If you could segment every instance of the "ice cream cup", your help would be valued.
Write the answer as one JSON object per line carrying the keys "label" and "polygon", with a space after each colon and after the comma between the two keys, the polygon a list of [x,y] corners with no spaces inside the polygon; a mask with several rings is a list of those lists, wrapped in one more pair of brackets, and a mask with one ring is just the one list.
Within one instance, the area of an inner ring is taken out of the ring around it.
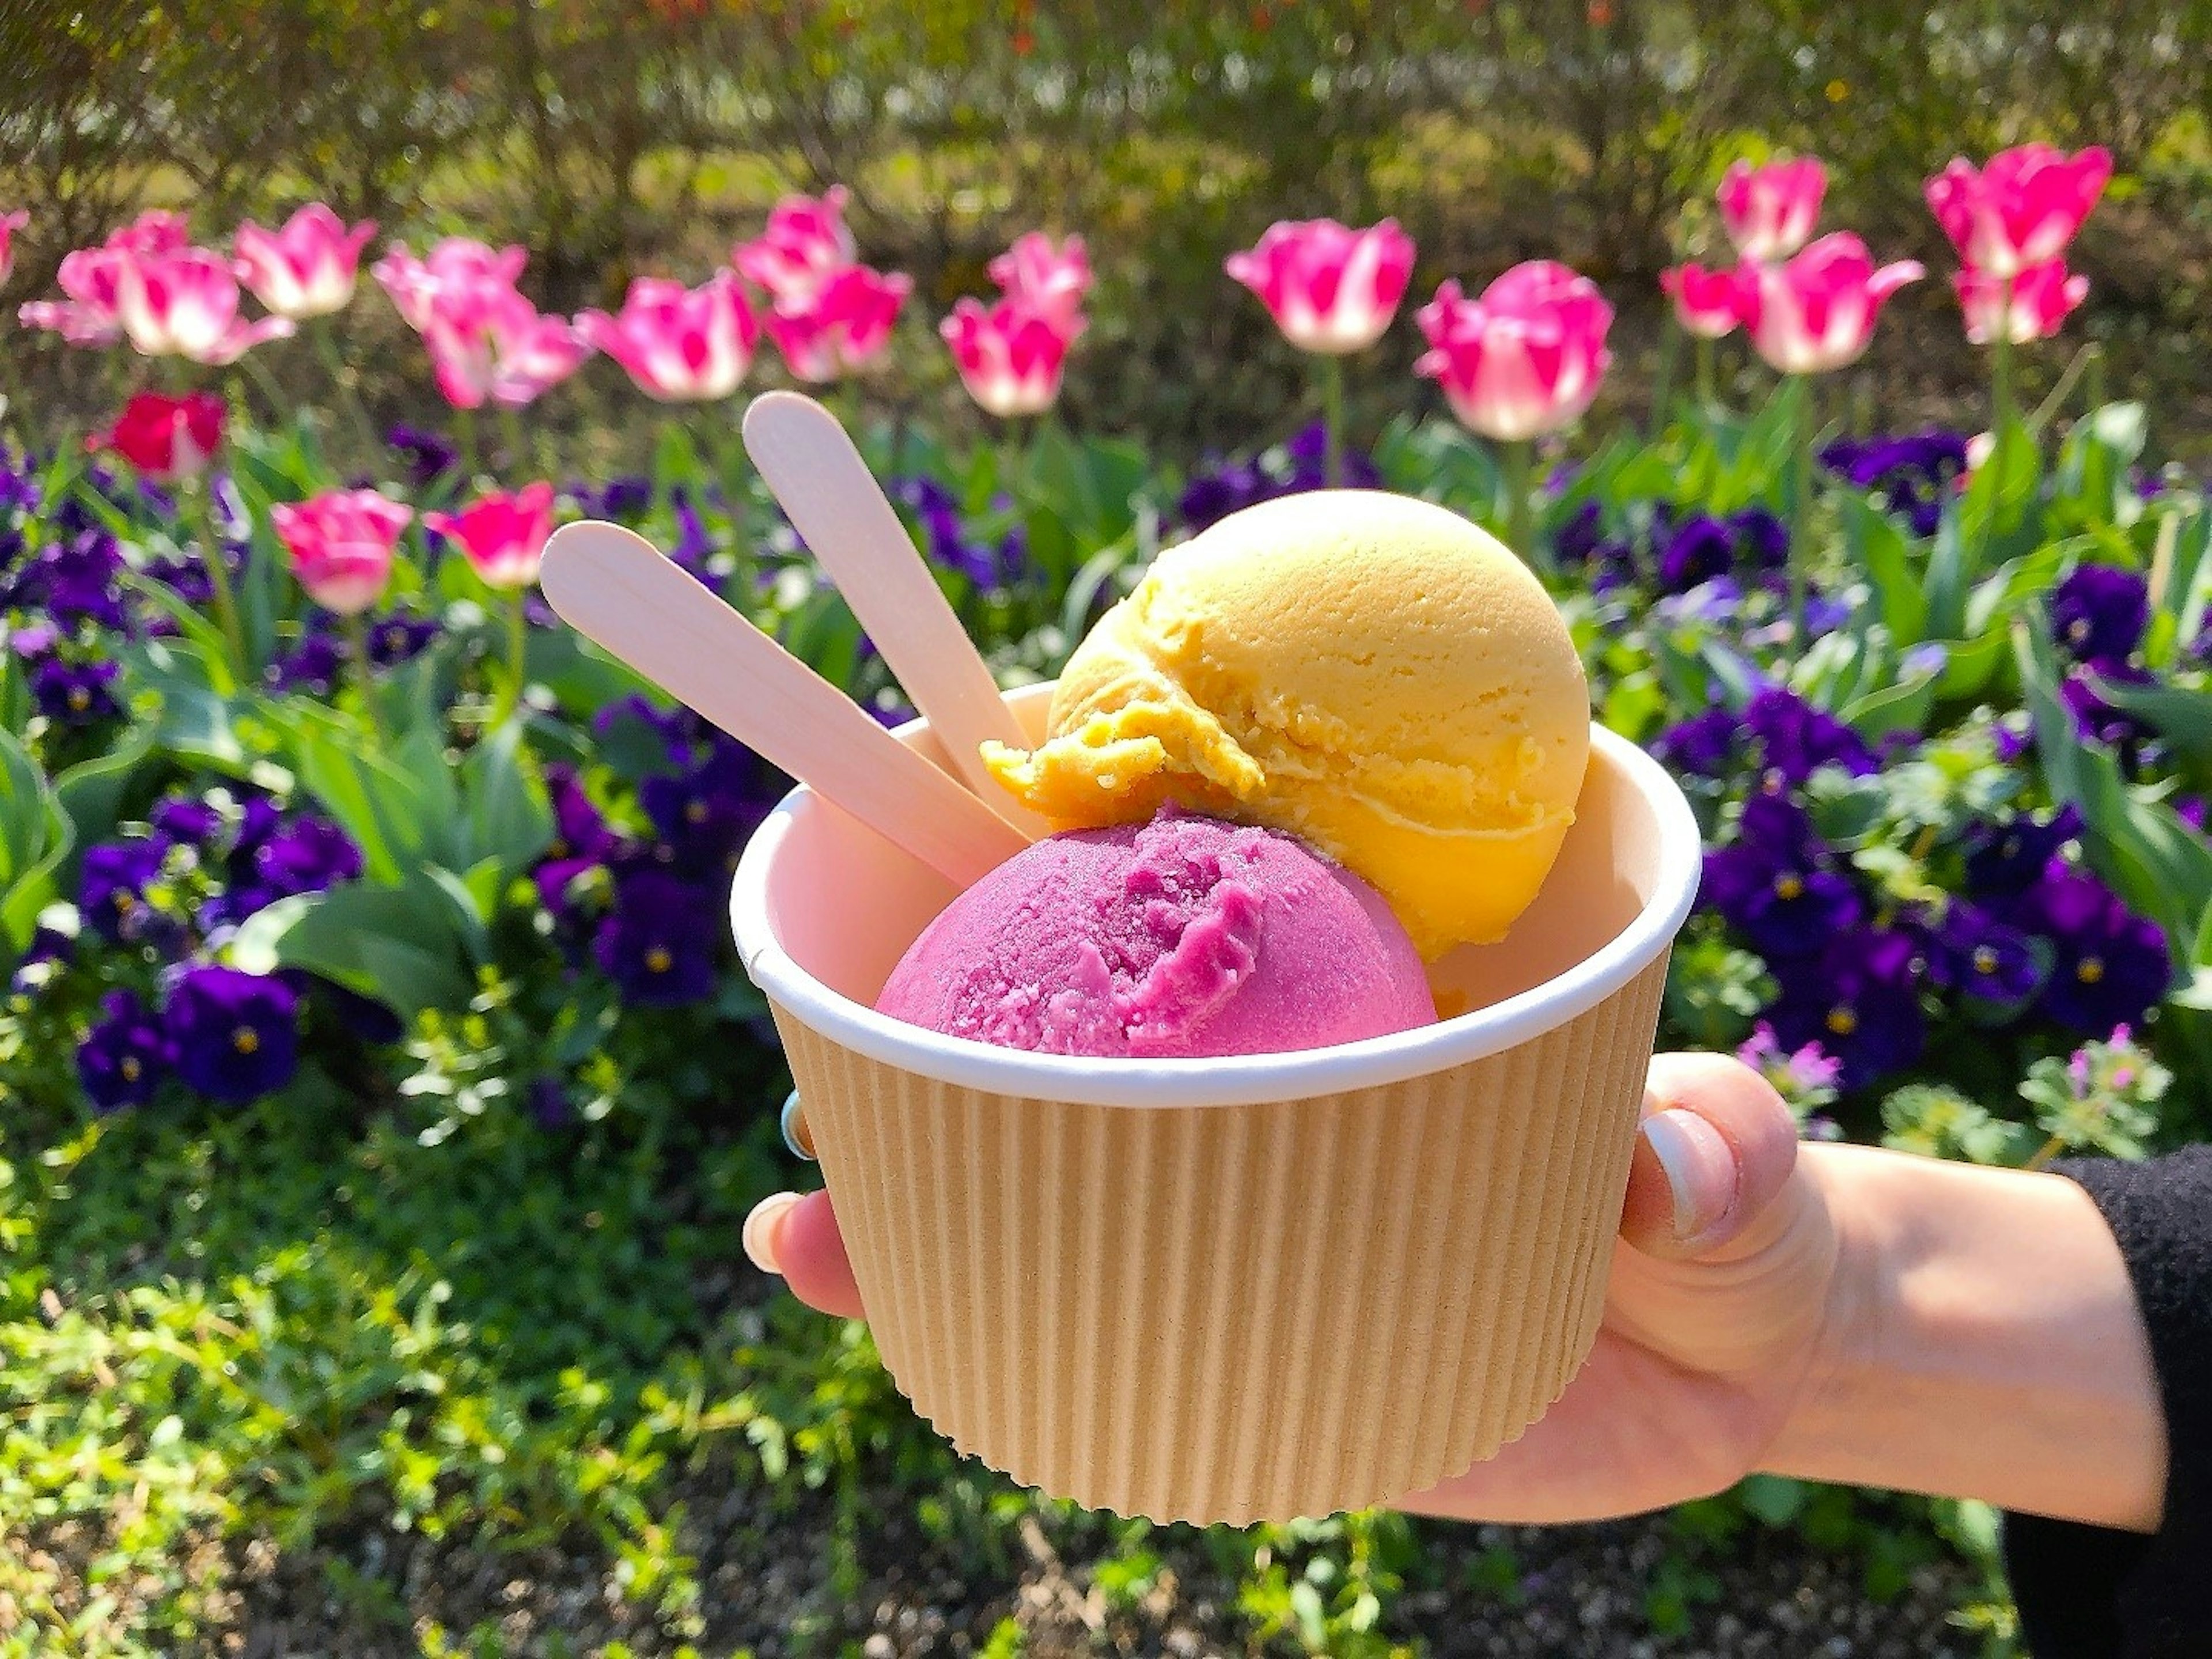
{"label": "ice cream cup", "polygon": [[[1574,827],[1540,896],[1500,945],[1463,948],[1433,966],[1441,1009],[1468,1009],[1419,1030],[1318,1050],[1206,1060],[1108,1061],[1000,1049],[935,1034],[875,1013],[871,1004],[902,951],[954,895],[946,882],[804,787],[784,800],[745,848],[732,889],[734,928],[744,967],[771,1003],[884,1363],[916,1410],[961,1450],[1050,1495],[1132,1516],[1240,1524],[1382,1504],[1464,1472],[1521,1434],[1559,1395],[1586,1357],[1598,1328],[1669,948],[1691,906],[1700,870],[1700,836],[1680,789],[1633,744],[1598,728]],[[1050,687],[1008,694],[1032,738],[1042,733]],[[920,721],[899,735],[941,763],[942,751]]]}

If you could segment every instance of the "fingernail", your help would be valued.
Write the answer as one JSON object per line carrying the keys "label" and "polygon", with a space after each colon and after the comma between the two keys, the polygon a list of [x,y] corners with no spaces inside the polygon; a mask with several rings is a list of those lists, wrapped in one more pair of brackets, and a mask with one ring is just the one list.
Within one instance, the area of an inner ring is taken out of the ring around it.
{"label": "fingernail", "polygon": [[1689,1244],[1724,1222],[1735,1200],[1735,1162],[1728,1143],[1707,1121],[1689,1110],[1668,1108],[1644,1118],[1640,1131],[1665,1172],[1674,1207],[1674,1236],[1678,1242]]}
{"label": "fingernail", "polygon": [[781,1192],[760,1201],[748,1215],[740,1237],[744,1251],[755,1266],[766,1273],[781,1274],[774,1243],[786,1213],[799,1202],[800,1194]]}

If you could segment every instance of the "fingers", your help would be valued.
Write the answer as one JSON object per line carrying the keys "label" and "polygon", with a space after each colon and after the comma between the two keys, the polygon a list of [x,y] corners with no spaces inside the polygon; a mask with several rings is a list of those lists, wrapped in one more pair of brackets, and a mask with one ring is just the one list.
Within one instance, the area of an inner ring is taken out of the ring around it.
{"label": "fingers", "polygon": [[1735,1059],[1716,1054],[1680,1054],[1655,1055],[1649,1070],[1644,1115],[1634,1151],[1620,1232],[1628,1243],[1650,1255],[1668,1257],[1705,1256],[1741,1238],[1781,1194],[1795,1167],[1798,1143],[1796,1121],[1787,1106],[1765,1079]]}
{"label": "fingers", "polygon": [[761,1201],[748,1217],[742,1234],[744,1252],[762,1271],[783,1276],[795,1297],[823,1312],[844,1317],[863,1316],[860,1297],[827,1191],[807,1194],[778,1194]]}

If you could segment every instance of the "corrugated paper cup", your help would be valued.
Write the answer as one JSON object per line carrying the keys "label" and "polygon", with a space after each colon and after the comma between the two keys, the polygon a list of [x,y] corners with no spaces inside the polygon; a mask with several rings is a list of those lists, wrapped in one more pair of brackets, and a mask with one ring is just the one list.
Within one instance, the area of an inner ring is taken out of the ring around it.
{"label": "corrugated paper cup", "polygon": [[[944,880],[804,788],[784,801],[745,848],[733,889],[734,927],[744,965],[771,1002],[884,1362],[915,1409],[962,1450],[1048,1494],[1127,1516],[1239,1524],[1385,1503],[1468,1470],[1539,1418],[1582,1364],[1597,1331],[1669,947],[1691,905],[1701,862],[1697,826],[1672,780],[1632,744],[1599,728],[1576,823],[1543,892],[1503,944],[1455,951],[1433,970],[1446,1019],[1419,1030],[1320,1050],[1211,1060],[1105,1061],[1003,1050],[928,1032],[874,1013],[871,1004],[905,947],[954,895]],[[1031,736],[1042,734],[1048,686],[1010,696]],[[902,737],[942,760],[919,722]]]}

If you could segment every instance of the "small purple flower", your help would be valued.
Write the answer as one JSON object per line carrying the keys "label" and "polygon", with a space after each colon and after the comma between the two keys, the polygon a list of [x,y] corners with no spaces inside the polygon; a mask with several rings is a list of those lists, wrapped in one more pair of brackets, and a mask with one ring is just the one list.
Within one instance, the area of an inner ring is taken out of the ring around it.
{"label": "small purple flower", "polygon": [[1602,509],[1595,499],[1585,500],[1571,516],[1558,525],[1552,532],[1555,562],[1562,568],[1577,568],[1590,562],[1603,540]]}
{"label": "small purple flower", "polygon": [[1281,491],[1258,465],[1245,462],[1218,465],[1194,474],[1179,497],[1178,509],[1185,526],[1194,533],[1246,507],[1273,498]]}
{"label": "small purple flower", "polygon": [[1663,533],[1665,540],[1657,555],[1658,585],[1662,592],[1676,593],[1728,573],[1732,568],[1736,539],[1729,526],[1705,514],[1692,514],[1677,525],[1654,525],[1655,537]]}
{"label": "small purple flower", "polygon": [[1000,574],[996,549],[967,536],[955,498],[933,478],[921,475],[895,482],[893,496],[911,510],[921,530],[923,550],[933,563],[961,573],[979,588],[989,588],[1000,585]]}
{"label": "small purple flower", "polygon": [[82,863],[77,901],[79,911],[86,925],[112,942],[134,941],[142,936],[149,916],[145,891],[160,877],[167,853],[167,844],[153,839],[100,842],[87,848]]}
{"label": "small purple flower", "polygon": [[672,493],[670,506],[680,532],[676,543],[668,554],[672,562],[703,582],[708,580],[707,565],[716,547],[688,489],[678,489]]}
{"label": "small purple flower", "polygon": [[1875,772],[1876,761],[1856,732],[1842,722],[1816,708],[1784,687],[1770,685],[1756,692],[1743,714],[1743,726],[1761,743],[1764,770],[1791,784],[1802,784],[1818,769],[1833,764],[1856,776]]}
{"label": "small purple flower", "polygon": [[768,769],[753,752],[726,739],[715,746],[706,761],[684,775],[646,779],[638,788],[639,802],[661,838],[669,863],[682,874],[693,877],[726,875],[744,841],[763,821],[781,792],[767,782]]}
{"label": "small purple flower", "polygon": [[1726,708],[1715,708],[1663,731],[1650,745],[1654,757],[1674,770],[1708,778],[1719,778],[1729,771],[1740,747],[1738,716]]}
{"label": "small purple flower", "polygon": [[716,920],[718,909],[713,892],[655,869],[643,869],[624,874],[617,883],[614,904],[593,940],[594,957],[632,1006],[675,1006],[701,1000],[713,992],[719,933]]}
{"label": "small purple flower", "polygon": [[391,667],[411,659],[427,647],[440,632],[439,623],[431,619],[394,613],[374,622],[368,629],[368,654],[372,662],[379,666]]}
{"label": "small purple flower", "polygon": [[410,482],[417,489],[427,489],[459,463],[459,449],[440,433],[401,423],[389,429],[386,443],[409,463]]}
{"label": "small purple flower", "polygon": [[1916,535],[1932,536],[1940,521],[1942,505],[1967,465],[1967,441],[1962,434],[1930,429],[1917,434],[1890,438],[1837,441],[1819,452],[1823,465],[1852,483],[1882,495],[1892,510],[1905,514]]}
{"label": "small purple flower", "polygon": [[1818,1041],[1808,1042],[1793,1050],[1783,1048],[1771,1024],[1762,1019],[1756,1023],[1752,1037],[1741,1045],[1736,1054],[1741,1062],[1759,1072],[1787,1099],[1795,1100],[1831,1091],[1838,1084],[1841,1063],[1825,1053]]}
{"label": "small purple flower", "polygon": [[2173,972],[2165,933],[2155,923],[2131,914],[2115,893],[2083,871],[2053,870],[2021,897],[2015,914],[2019,926],[2051,939],[2055,957],[2040,1005],[2051,1018],[2076,1030],[2094,1035],[2136,1021],[2164,999]]}
{"label": "small purple flower", "polygon": [[177,1070],[189,1085],[212,1101],[242,1105],[286,1085],[296,1072],[298,1054],[298,998],[294,991],[276,978],[216,965],[198,965],[182,971],[168,990],[163,1013],[174,1044]]}
{"label": "small purple flower", "polygon": [[362,851],[335,823],[314,816],[301,815],[272,833],[251,851],[250,865],[255,881],[266,893],[268,901],[322,890],[339,883],[359,878],[364,868]]}
{"label": "small purple flower", "polygon": [[118,673],[115,664],[105,662],[70,663],[55,656],[39,662],[27,676],[33,699],[39,710],[58,725],[83,727],[120,714],[122,710],[111,689]]}
{"label": "small purple flower", "polygon": [[2035,945],[2026,933],[2001,921],[1968,902],[1955,899],[1949,903],[1942,923],[1930,933],[1928,958],[1930,977],[1939,985],[1980,1002],[2002,1006],[2023,1005],[2042,986],[2045,969]]}
{"label": "small purple flower", "polygon": [[2111,672],[2106,665],[2121,665],[2142,641],[2149,623],[2146,579],[2136,572],[2106,565],[2084,564],[2077,567],[2057,588],[2051,598],[2054,640],[2080,661],[2099,665],[2101,672]]}
{"label": "small purple flower", "polygon": [[1736,538],[1739,556],[1754,570],[1773,570],[1784,568],[1787,562],[1789,536],[1787,527],[1777,515],[1762,506],[1752,506],[1738,511],[1726,521]]}
{"label": "small purple flower", "polygon": [[568,888],[580,875],[618,860],[629,850],[628,842],[611,829],[589,798],[574,769],[556,763],[545,768],[545,780],[555,822],[555,837],[532,875],[543,905],[557,921],[568,918]]}
{"label": "small purple flower", "polygon": [[152,1096],[171,1068],[173,1055],[170,1042],[159,1024],[134,992],[118,989],[107,994],[100,1002],[100,1018],[88,1030],[75,1053],[78,1078],[95,1111],[103,1115],[144,1102]]}
{"label": "small purple flower", "polygon": [[2066,843],[2079,836],[2084,826],[2078,808],[2068,803],[2041,824],[2022,814],[2002,823],[1978,825],[1968,838],[1965,864],[1968,890],[1982,900],[2002,902],[2018,898],[2038,883]]}
{"label": "small purple flower", "polygon": [[1818,956],[1776,965],[1782,994],[1766,1012],[1779,1042],[1790,1047],[1816,1042],[1839,1064],[1838,1081],[1845,1088],[1860,1088],[1909,1064],[1918,1055],[1925,1040],[1925,1019],[1915,981],[1916,945],[1904,933],[1869,928],[1836,933]]}
{"label": "small purple flower", "polygon": [[6,636],[9,650],[21,661],[35,663],[52,653],[60,640],[60,632],[52,623],[35,619],[12,629]]}
{"label": "small purple flower", "polygon": [[318,697],[328,697],[336,685],[343,668],[343,647],[340,638],[328,631],[307,632],[294,649],[270,663],[265,673],[268,683],[272,690],[300,691]]}
{"label": "small purple flower", "polygon": [[[1287,440],[1284,447],[1291,468],[1286,493],[1326,488],[1326,425],[1317,421],[1306,425]],[[1381,487],[1382,477],[1370,456],[1348,444],[1340,451],[1340,488],[1374,489]]]}
{"label": "small purple flower", "polygon": [[[2154,737],[2147,727],[2098,694],[2086,672],[2069,670],[2058,687],[2059,700],[2067,708],[2079,738],[2125,750]],[[2107,661],[2094,665],[2097,675],[2109,684],[2141,686],[2154,684],[2154,677],[2146,672],[2121,662]]]}
{"label": "small purple flower", "polygon": [[212,842],[222,829],[224,821],[222,813],[208,802],[186,796],[168,795],[155,803],[149,813],[149,822],[156,831],[173,842],[202,847]]}
{"label": "small purple flower", "polygon": [[1818,952],[1834,936],[1856,924],[1863,914],[1862,901],[1849,878],[1837,869],[1833,851],[1820,840],[1804,811],[1780,795],[1759,793],[1746,800],[1735,841],[1706,854],[1702,898],[1722,914],[1761,955],[1771,959]]}
{"label": "small purple flower", "polygon": [[1719,623],[1735,617],[1741,611],[1745,596],[1741,586],[1732,576],[1722,575],[1700,583],[1685,591],[1660,599],[1652,607],[1652,615],[1667,626],[1675,626],[1694,622]]}

